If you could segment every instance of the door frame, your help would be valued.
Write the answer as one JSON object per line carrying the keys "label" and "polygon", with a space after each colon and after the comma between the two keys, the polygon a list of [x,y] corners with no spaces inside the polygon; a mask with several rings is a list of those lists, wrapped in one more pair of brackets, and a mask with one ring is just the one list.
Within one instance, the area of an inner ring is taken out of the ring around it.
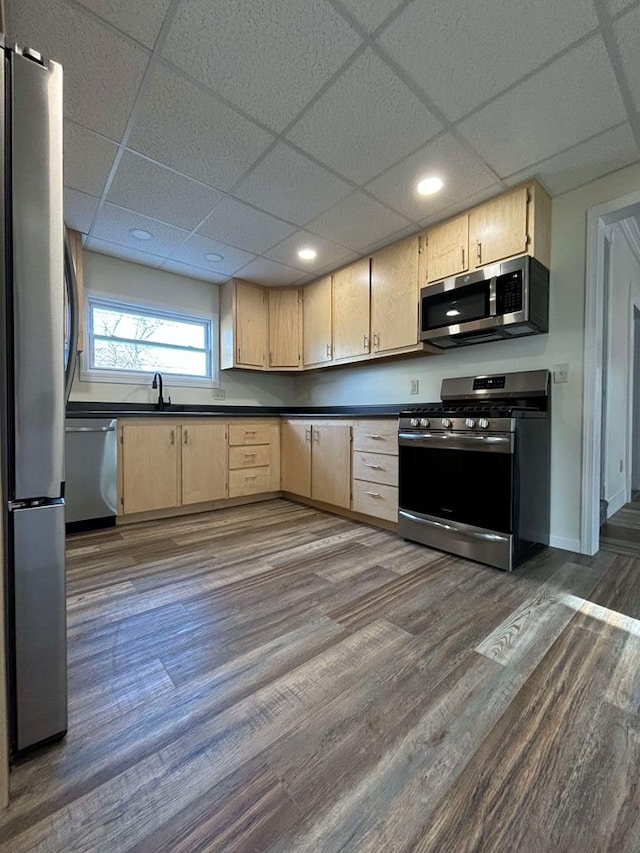
{"label": "door frame", "polygon": [[628,406],[627,443],[625,458],[625,503],[631,502],[633,491],[634,439],[634,425],[636,406],[636,397],[639,392],[640,376],[636,371],[636,350],[640,345],[640,331],[636,336],[636,320],[640,326],[640,297],[629,294],[629,345]]}
{"label": "door frame", "polygon": [[640,191],[628,194],[612,201],[587,209],[586,271],[585,284],[585,312],[583,357],[582,471],[581,492],[581,553],[593,555],[599,550],[600,481],[602,425],[601,421],[603,366],[604,310],[604,242],[607,227],[640,212]]}

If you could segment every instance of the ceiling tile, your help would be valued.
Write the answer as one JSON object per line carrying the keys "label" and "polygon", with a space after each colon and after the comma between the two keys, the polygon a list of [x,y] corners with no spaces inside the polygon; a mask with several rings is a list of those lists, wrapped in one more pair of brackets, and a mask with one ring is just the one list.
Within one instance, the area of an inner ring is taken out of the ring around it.
{"label": "ceiling tile", "polygon": [[407,224],[404,218],[363,193],[357,191],[310,223],[309,229],[335,241],[338,241],[356,251],[361,250],[393,233]]}
{"label": "ceiling tile", "polygon": [[[232,247],[198,234],[194,234],[172,255],[171,260],[182,262],[201,269],[205,269],[222,276],[227,276],[231,275],[254,258],[254,255],[237,248]],[[222,255],[222,259],[218,261],[212,261],[206,258],[206,254],[213,254]]]}
{"label": "ceiling tile", "polygon": [[151,267],[160,267],[163,261],[162,257],[138,251],[128,247],[113,243],[93,237],[86,242],[84,248],[88,250],[137,263]]}
{"label": "ceiling tile", "polygon": [[190,230],[195,227],[223,196],[219,192],[185,177],[135,154],[124,151],[107,197],[108,201],[166,222]]}
{"label": "ceiling tile", "polygon": [[[495,176],[480,159],[471,154],[450,134],[444,134],[368,185],[367,188],[383,201],[413,220],[418,221],[449,206],[455,202],[496,183]],[[416,185],[421,178],[432,175],[440,177],[444,182],[443,190],[431,196],[420,196],[416,191]]]}
{"label": "ceiling tile", "polygon": [[220,284],[228,280],[229,276],[217,274],[210,271],[172,260],[166,260],[162,266],[162,270],[185,276],[203,281],[207,281],[216,284]]}
{"label": "ceiling tile", "polygon": [[[187,231],[166,224],[111,204],[105,204],[99,214],[93,230],[93,236],[123,246],[128,247],[134,251],[166,257],[172,253],[187,235]],[[130,235],[130,229],[140,229],[148,231],[154,236],[148,240],[140,240]]]}
{"label": "ceiling tile", "polygon": [[125,33],[148,47],[153,48],[171,0],[138,0],[134,3],[129,0],[77,0],[84,6]]}
{"label": "ceiling tile", "polygon": [[370,244],[365,250],[365,254],[370,255],[385,247],[397,242],[402,239],[416,232],[416,226],[412,224],[404,228]]}
{"label": "ceiling tile", "polygon": [[605,0],[605,4],[607,9],[612,16],[621,12],[633,4],[637,2],[637,0]]}
{"label": "ceiling tile", "polygon": [[[300,229],[266,254],[270,258],[301,270],[301,274],[330,265],[338,265],[356,259],[357,255],[347,248],[334,242],[329,241],[315,234]],[[317,252],[317,257],[312,261],[303,261],[297,255],[297,250],[303,247],[314,248]]]}
{"label": "ceiling tile", "polygon": [[8,19],[11,25],[11,39],[23,45],[35,46],[43,55],[61,62],[64,68],[64,110],[67,117],[116,140],[120,139],[131,111],[149,56],[149,52],[80,9],[61,0],[50,0],[44,3],[39,0],[10,0],[8,7]]}
{"label": "ceiling tile", "polygon": [[435,0],[429,3],[413,2],[395,19],[379,38],[380,43],[418,84],[424,89],[451,120],[457,119],[518,80],[599,24],[592,0],[535,0],[500,0],[478,4],[477,0]]}
{"label": "ceiling tile", "polygon": [[238,272],[237,277],[244,280],[255,283],[273,286],[284,286],[289,285],[299,280],[302,275],[300,271],[265,258],[257,258]]}
{"label": "ceiling tile", "polygon": [[199,233],[257,254],[261,254],[279,242],[295,230],[293,226],[227,196],[215,209],[199,229]]}
{"label": "ceiling tile", "polygon": [[464,198],[458,200],[442,210],[436,212],[432,212],[419,222],[422,227],[426,227],[443,221],[461,212],[466,211],[485,201],[498,195],[504,191],[503,184],[496,183],[491,186],[487,187],[480,191]]}
{"label": "ceiling tile", "polygon": [[97,196],[101,195],[118,148],[114,143],[79,125],[65,120],[64,125],[64,181],[66,186]]}
{"label": "ceiling tile", "polygon": [[461,124],[459,130],[500,176],[505,176],[562,151],[582,140],[625,120],[626,113],[602,38],[597,36],[571,51],[490,104]]}
{"label": "ceiling tile", "polygon": [[64,219],[67,227],[85,234],[89,232],[94,217],[99,203],[99,199],[87,194],[65,186],[64,191]]}
{"label": "ceiling tile", "polygon": [[163,53],[166,58],[206,85],[215,90],[269,127],[281,131],[321,88],[359,44],[360,39],[342,16],[325,0],[229,0],[190,0],[181,5],[168,35]]}
{"label": "ceiling tile", "polygon": [[318,215],[351,191],[351,186],[285,144],[279,143],[233,193],[278,216],[300,225],[305,225],[308,220]]}
{"label": "ceiling tile", "polygon": [[382,24],[385,19],[401,4],[401,0],[342,0],[342,6],[370,33]]}
{"label": "ceiling tile", "polygon": [[630,125],[626,123],[603,133],[564,152],[505,179],[509,185],[515,185],[535,176],[539,177],[551,193],[555,195],[566,192],[580,185],[638,160],[640,156]]}
{"label": "ceiling tile", "polygon": [[362,184],[399,160],[438,132],[442,125],[410,90],[372,50],[366,50],[331,86],[294,127],[288,136],[293,142],[355,183]]}
{"label": "ceiling tile", "polygon": [[222,190],[227,190],[243,175],[273,140],[269,134],[221,102],[218,98],[187,80],[180,73],[160,64],[154,71],[153,76],[140,104],[128,143],[133,148],[174,169]]}
{"label": "ceiling tile", "polygon": [[640,110],[640,64],[638,60],[638,34],[640,30],[640,6],[637,6],[617,20],[613,26],[621,56],[622,64],[634,102],[636,110]]}

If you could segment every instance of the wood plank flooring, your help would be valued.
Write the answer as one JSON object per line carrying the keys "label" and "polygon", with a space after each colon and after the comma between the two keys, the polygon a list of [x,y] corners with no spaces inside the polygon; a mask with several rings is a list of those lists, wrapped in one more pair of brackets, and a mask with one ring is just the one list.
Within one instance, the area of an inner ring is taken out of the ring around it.
{"label": "wood plank flooring", "polygon": [[591,558],[548,549],[511,575],[402,541],[395,535],[278,499],[264,503],[71,537],[68,546],[70,728],[66,739],[13,769],[11,807],[0,818],[0,851],[82,853],[233,851],[419,851],[433,853],[640,851],[640,558],[604,551]]}
{"label": "wood plank flooring", "polygon": [[609,550],[640,558],[640,496],[637,496],[612,516],[600,529],[600,547]]}

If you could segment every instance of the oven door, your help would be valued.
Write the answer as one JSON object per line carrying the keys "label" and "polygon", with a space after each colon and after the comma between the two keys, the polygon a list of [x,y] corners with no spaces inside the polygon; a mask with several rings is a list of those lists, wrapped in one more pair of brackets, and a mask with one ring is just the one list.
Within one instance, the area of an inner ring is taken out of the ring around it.
{"label": "oven door", "polygon": [[411,432],[399,433],[399,505],[402,510],[511,535],[514,528],[514,454],[515,436],[511,434]]}

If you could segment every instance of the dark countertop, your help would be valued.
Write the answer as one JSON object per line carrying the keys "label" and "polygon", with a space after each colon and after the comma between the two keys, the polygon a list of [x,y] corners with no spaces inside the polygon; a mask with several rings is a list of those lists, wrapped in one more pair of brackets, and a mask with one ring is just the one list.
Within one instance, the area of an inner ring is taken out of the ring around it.
{"label": "dark countertop", "polygon": [[245,417],[311,417],[315,418],[364,417],[396,417],[400,411],[410,407],[410,404],[392,404],[373,406],[322,406],[318,407],[302,406],[295,407],[239,406],[172,405],[161,411],[155,409],[155,404],[119,403],[86,403],[73,401],[68,404],[66,413],[68,418],[107,417],[115,418],[128,417]]}

